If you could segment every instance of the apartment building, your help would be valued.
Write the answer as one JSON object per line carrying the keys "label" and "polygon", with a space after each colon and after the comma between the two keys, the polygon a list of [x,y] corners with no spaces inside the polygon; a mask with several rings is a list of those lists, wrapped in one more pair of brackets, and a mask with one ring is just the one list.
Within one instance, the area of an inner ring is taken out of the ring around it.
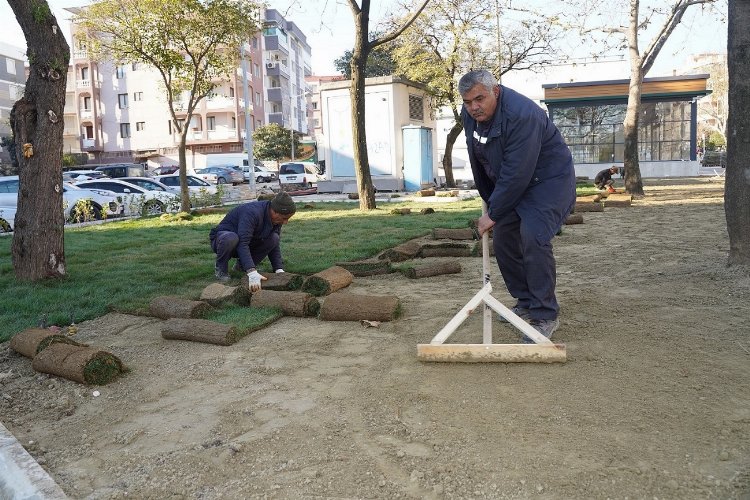
{"label": "apartment building", "polygon": [[[14,104],[22,95],[24,90],[26,79],[24,64],[24,54],[22,49],[2,42],[0,42],[0,137],[9,137],[12,135],[9,123],[10,113]],[[0,148],[0,162],[7,163],[11,160],[8,154]]]}
{"label": "apartment building", "polygon": [[296,24],[286,20],[276,9],[266,9],[264,17],[263,37],[264,35],[265,87],[267,92],[266,123],[276,123],[285,128],[291,128],[303,135],[310,135],[309,118],[309,105],[311,90],[304,79],[312,75],[311,64],[311,49],[304,34]]}
{"label": "apartment building", "polygon": [[[180,136],[171,119],[161,76],[155,68],[139,63],[120,64],[110,61],[97,61],[92,59],[86,48],[86,41],[78,32],[74,18],[71,24],[72,56],[69,72],[65,111],[65,151],[74,151],[77,142],[80,151],[87,152],[93,162],[101,163],[127,161],[165,163],[175,163]],[[187,144],[188,154],[243,152],[245,140],[245,114],[247,109],[251,131],[265,123],[263,45],[263,36],[259,33],[245,44],[242,51],[247,63],[237,68],[227,80],[217,80],[215,90],[198,104],[188,126]],[[174,105],[178,120],[185,121],[188,95],[184,94],[175,100]],[[81,8],[67,8],[74,16],[81,12]]]}
{"label": "apartment building", "polygon": [[323,128],[322,110],[320,88],[322,84],[343,80],[345,76],[340,75],[314,75],[305,77],[305,81],[310,89],[311,94],[309,105],[309,119],[308,117],[309,134],[314,140],[322,137]]}

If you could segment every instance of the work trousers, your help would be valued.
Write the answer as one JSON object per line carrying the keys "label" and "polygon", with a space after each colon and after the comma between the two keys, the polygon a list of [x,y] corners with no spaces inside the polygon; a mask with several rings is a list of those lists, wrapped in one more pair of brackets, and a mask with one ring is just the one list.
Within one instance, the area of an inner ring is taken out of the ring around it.
{"label": "work trousers", "polygon": [[[211,242],[212,249],[216,254],[216,267],[223,272],[228,272],[228,263],[231,258],[238,258],[237,248],[239,241],[239,237],[236,233],[229,231],[218,231],[215,238]],[[272,232],[268,238],[264,239],[256,239],[252,240],[249,246],[252,259],[256,266],[276,247],[279,245],[280,237],[276,232]]]}
{"label": "work trousers", "polygon": [[547,320],[556,319],[559,311],[559,306],[555,296],[556,276],[556,266],[551,241],[539,241],[547,239],[539,237],[533,220],[522,220],[515,211],[511,211],[507,216],[497,221],[493,228],[493,245],[497,262],[507,288],[510,294],[517,299],[517,306],[529,309],[531,319]]}

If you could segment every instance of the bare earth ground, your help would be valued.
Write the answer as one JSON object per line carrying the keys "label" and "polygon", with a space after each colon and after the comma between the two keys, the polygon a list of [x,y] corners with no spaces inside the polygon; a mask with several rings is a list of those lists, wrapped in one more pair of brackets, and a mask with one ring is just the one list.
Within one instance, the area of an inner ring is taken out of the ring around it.
{"label": "bare earth ground", "polygon": [[[398,274],[354,279],[352,293],[395,294],[403,301],[404,317],[379,328],[364,328],[357,323],[285,318],[229,347],[162,340],[159,319],[113,314],[80,325],[79,339],[113,350],[133,372],[98,390],[33,372],[29,361],[0,345],[0,418],[72,498],[658,498],[663,499],[750,498],[750,276],[725,267],[728,240],[722,204],[723,182],[695,179],[647,182],[647,197],[630,208],[611,208],[602,213],[585,213],[585,225],[565,227],[564,235],[555,239],[562,324],[554,339],[567,344],[567,364],[426,364],[416,360],[416,345],[428,341],[480,287],[481,258],[463,259],[463,274],[410,281]],[[481,342],[481,319],[477,313],[451,341]],[[511,327],[494,322],[495,342],[517,342]],[[495,271],[495,297],[512,304]]]}

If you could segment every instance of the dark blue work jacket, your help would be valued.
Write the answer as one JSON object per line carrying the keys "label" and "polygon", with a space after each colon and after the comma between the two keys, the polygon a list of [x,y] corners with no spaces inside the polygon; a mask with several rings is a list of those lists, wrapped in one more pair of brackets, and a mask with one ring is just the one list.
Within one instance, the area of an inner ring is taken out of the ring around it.
{"label": "dark blue work jacket", "polygon": [[[275,232],[280,236],[281,230],[281,225],[274,225],[271,220],[270,211],[270,201],[256,201],[240,205],[230,211],[223,219],[216,228],[217,231],[230,231],[236,233],[240,239],[236,250],[243,269],[251,269],[256,267],[250,252],[251,248],[266,240]],[[274,269],[282,269],[282,259],[279,244],[269,252],[268,257]]]}
{"label": "dark blue work jacket", "polygon": [[473,138],[477,123],[464,108],[461,113],[474,180],[480,195],[487,204],[489,217],[496,222],[515,209],[521,219],[531,224],[540,243],[549,242],[557,232],[575,203],[575,174],[571,153],[558,130],[544,111],[533,101],[511,89],[501,86],[501,93],[485,147],[485,152],[496,179],[494,183],[477,160]]}

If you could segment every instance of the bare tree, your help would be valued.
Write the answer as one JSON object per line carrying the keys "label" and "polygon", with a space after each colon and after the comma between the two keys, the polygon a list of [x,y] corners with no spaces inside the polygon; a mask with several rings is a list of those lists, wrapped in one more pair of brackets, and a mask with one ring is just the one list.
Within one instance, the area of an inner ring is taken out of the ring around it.
{"label": "bare tree", "polygon": [[64,228],[62,182],[63,120],[67,71],[71,51],[46,0],[8,0],[25,37],[30,68],[23,97],[13,107],[10,120],[16,145],[20,185],[12,248],[12,258],[16,279],[33,281],[63,277],[66,273],[63,232]]}
{"label": "bare tree", "polygon": [[[456,84],[461,75],[471,69],[492,68],[498,78],[512,70],[532,70],[549,62],[555,53],[553,43],[560,33],[555,17],[525,10],[522,17],[513,21],[522,28],[514,27],[508,22],[498,29],[494,17],[510,7],[497,5],[496,13],[489,11],[485,4],[464,0],[434,0],[399,39],[399,46],[394,52],[399,71],[410,79],[426,84],[436,107],[448,106],[452,114],[454,122],[447,135],[442,163],[448,187],[455,187],[452,166],[452,153],[455,142],[464,128],[460,115],[462,103]],[[486,40],[498,36],[499,43],[487,46]]]}
{"label": "bare tree", "polygon": [[359,196],[360,210],[371,210],[376,208],[374,192],[367,149],[365,123],[365,82],[366,66],[369,54],[375,48],[396,39],[406,28],[410,26],[425,7],[429,0],[423,0],[411,16],[400,26],[390,32],[371,40],[369,39],[370,27],[370,0],[361,0],[361,5],[355,0],[348,0],[355,26],[355,38],[351,61],[351,82],[350,87],[353,139],[353,156]]}
{"label": "bare tree", "polygon": [[730,243],[728,265],[750,265],[750,260],[750,177],[750,167],[747,162],[750,157],[750,94],[750,33],[747,28],[750,24],[750,2],[746,0],[729,0],[728,9],[728,70],[729,92],[729,111],[727,123],[727,157],[725,199],[725,212]]}

